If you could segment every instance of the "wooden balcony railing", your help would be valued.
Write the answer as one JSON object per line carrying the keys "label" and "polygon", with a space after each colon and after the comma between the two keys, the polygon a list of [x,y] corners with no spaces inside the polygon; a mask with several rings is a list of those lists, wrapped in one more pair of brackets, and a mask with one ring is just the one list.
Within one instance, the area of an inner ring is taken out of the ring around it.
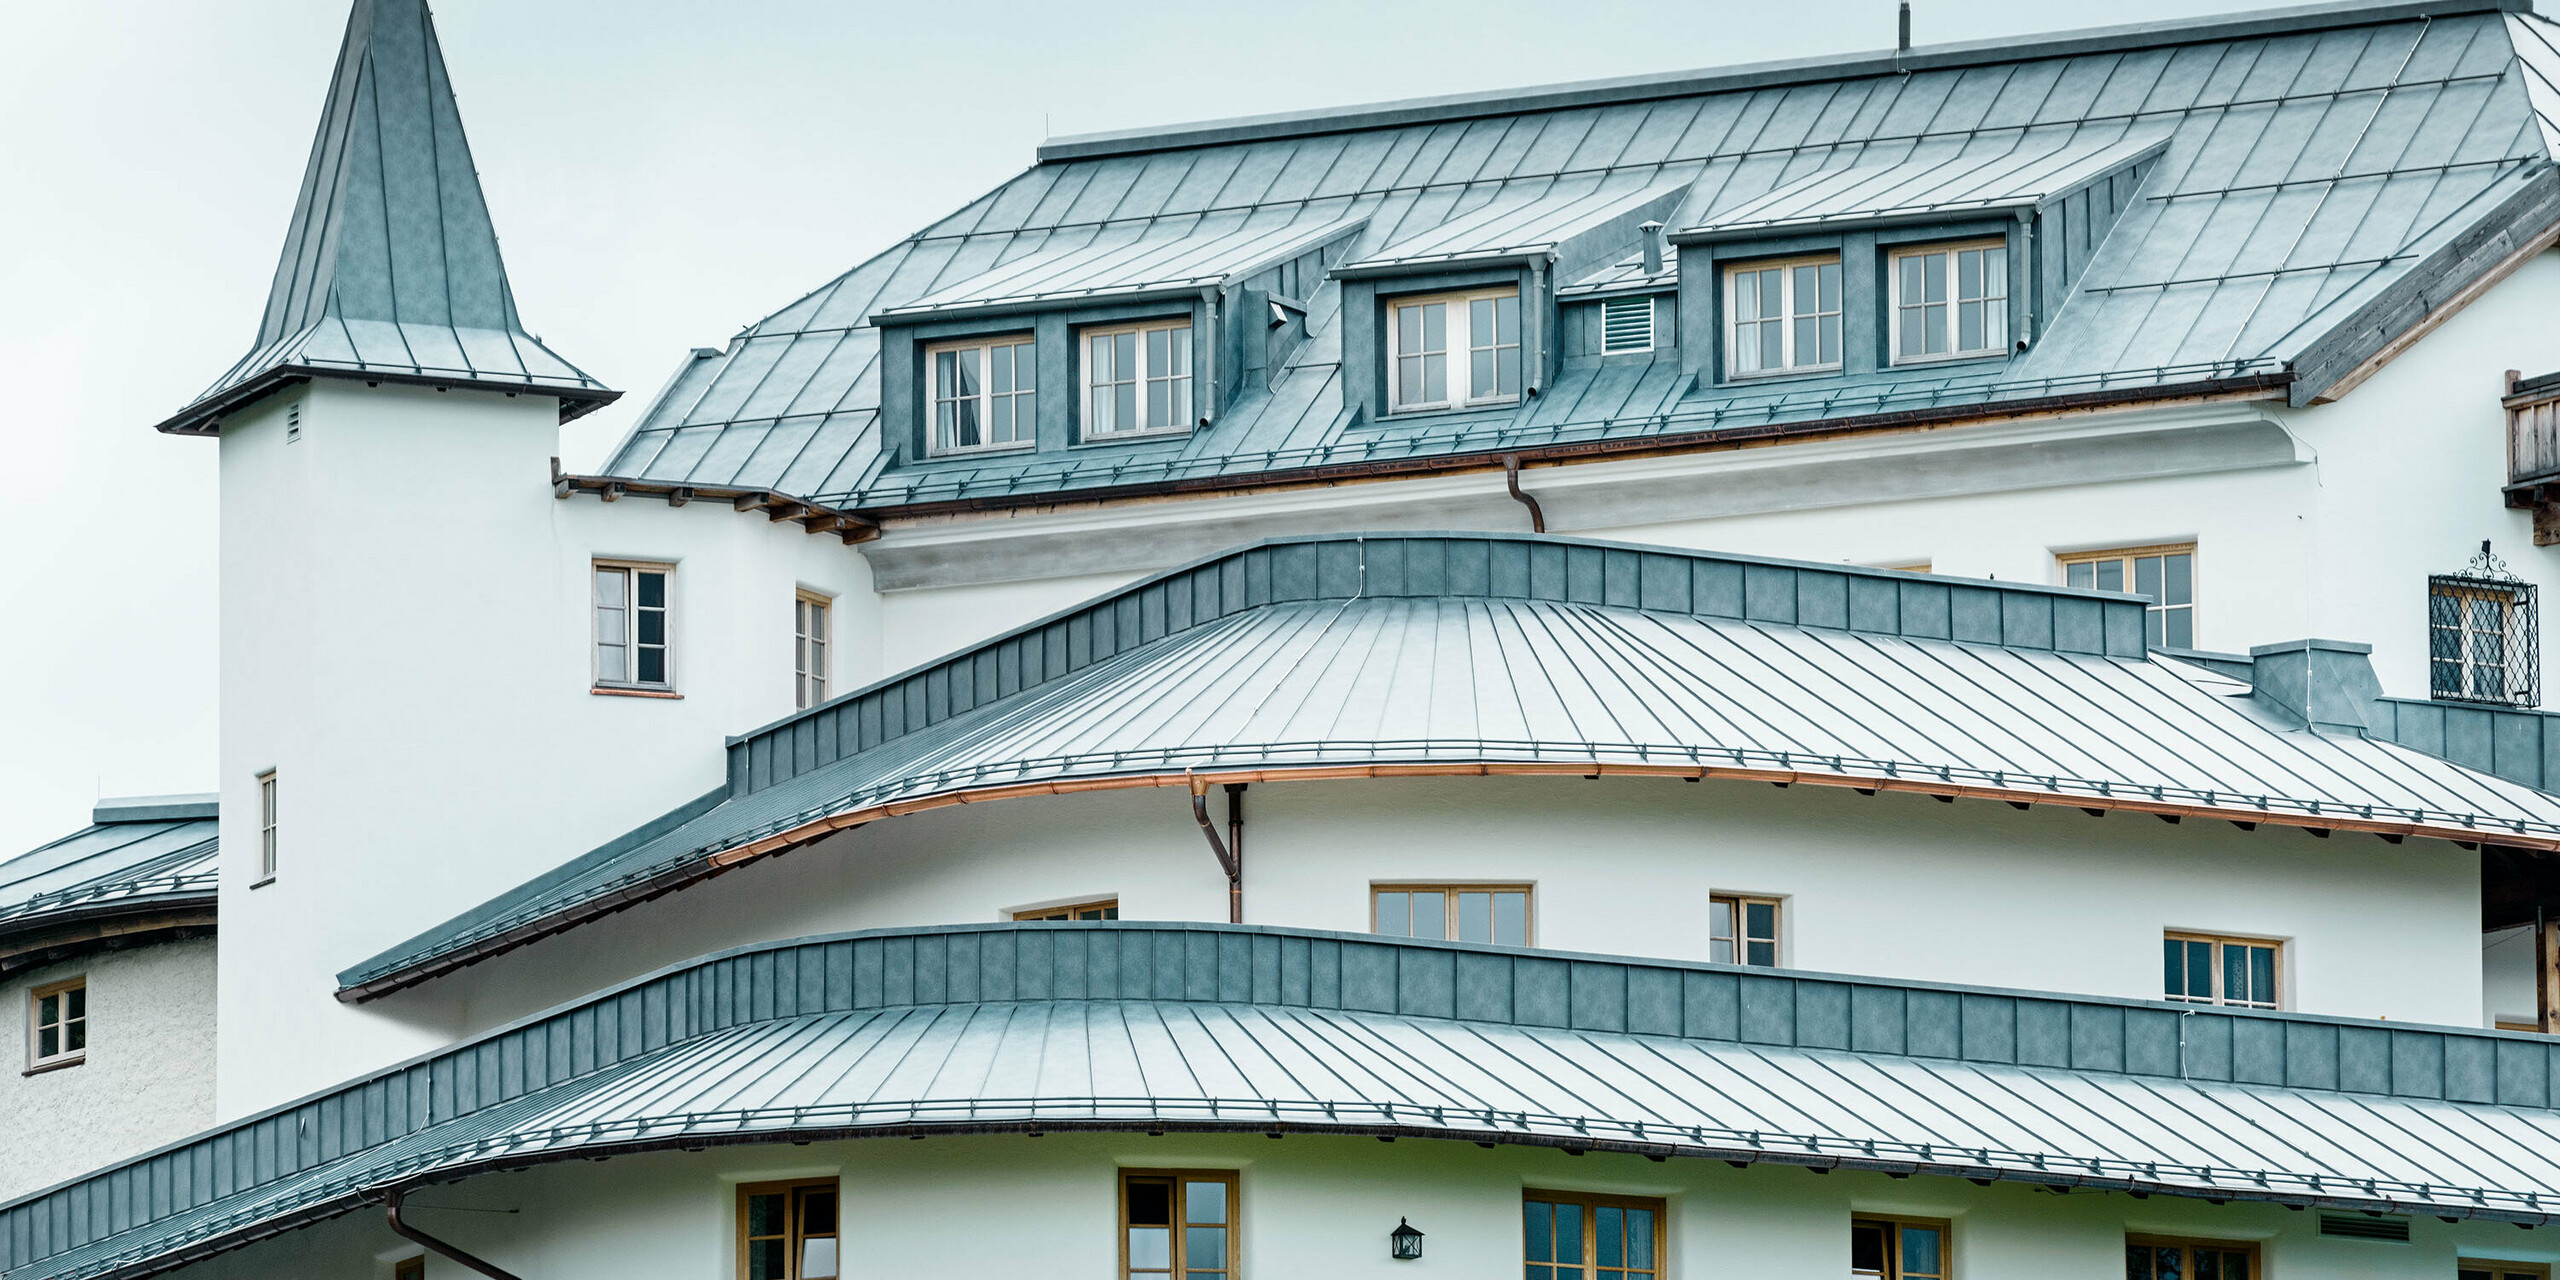
{"label": "wooden balcony railing", "polygon": [[2510,369],[2505,375],[2505,392],[2502,402],[2507,414],[2508,480],[2504,490],[2505,506],[2534,511],[2534,541],[2537,546],[2560,544],[2560,372],[2527,379]]}

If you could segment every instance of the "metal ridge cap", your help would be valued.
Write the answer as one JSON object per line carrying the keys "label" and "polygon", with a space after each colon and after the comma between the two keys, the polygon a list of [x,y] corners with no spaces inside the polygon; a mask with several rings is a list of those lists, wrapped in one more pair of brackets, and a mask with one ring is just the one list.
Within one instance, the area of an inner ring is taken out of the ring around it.
{"label": "metal ridge cap", "polygon": [[102,798],[94,803],[92,815],[92,825],[106,825],[129,822],[197,820],[218,818],[219,793],[174,793],[155,795]]}
{"label": "metal ridge cap", "polygon": [[1988,39],[1920,46],[1906,52],[1882,51],[1829,55],[1499,89],[1059,136],[1043,141],[1036,154],[1041,163],[1083,160],[1187,147],[1218,145],[1804,83],[2004,63],[2475,13],[2531,11],[2531,0],[2333,0],[2323,3],[2257,10],[2211,18],[2124,24],[2062,31],[2039,37]]}

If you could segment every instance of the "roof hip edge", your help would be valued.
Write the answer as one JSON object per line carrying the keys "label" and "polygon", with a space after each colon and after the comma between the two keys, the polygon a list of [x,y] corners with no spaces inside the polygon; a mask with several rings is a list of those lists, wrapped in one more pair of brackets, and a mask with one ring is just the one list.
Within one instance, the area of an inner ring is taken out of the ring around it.
{"label": "roof hip edge", "polygon": [[2136,49],[2478,13],[2531,12],[2531,0],[2344,0],[2336,2],[2267,9],[2202,20],[2138,23],[2060,32],[2032,39],[1990,39],[1916,47],[1910,50],[1823,56],[1415,98],[1335,108],[1269,114],[1061,136],[1042,143],[1037,154],[1042,163],[1093,159],[1188,147],[1219,145],[1807,83]]}

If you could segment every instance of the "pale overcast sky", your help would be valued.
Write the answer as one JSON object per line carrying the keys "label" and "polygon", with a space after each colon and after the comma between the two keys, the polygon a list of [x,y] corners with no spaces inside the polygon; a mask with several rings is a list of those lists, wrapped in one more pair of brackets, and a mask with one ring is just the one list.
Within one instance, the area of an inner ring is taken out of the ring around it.
{"label": "pale overcast sky", "polygon": [[[438,28],[523,317],[555,349],[628,395],[572,427],[563,448],[571,467],[596,466],[686,351],[729,335],[1027,166],[1043,135],[1886,47],[1893,41],[1893,0],[1678,4],[1623,0],[1464,0],[1155,5],[1149,22],[1083,5],[657,0],[441,0]],[[244,353],[254,333],[346,18],[347,0],[0,0],[0,434],[0,859],[79,827],[95,797],[215,787],[215,443],[150,431]],[[1916,42],[1967,40],[2249,8],[2206,0],[1918,0]],[[346,583],[350,608],[401,583]]]}

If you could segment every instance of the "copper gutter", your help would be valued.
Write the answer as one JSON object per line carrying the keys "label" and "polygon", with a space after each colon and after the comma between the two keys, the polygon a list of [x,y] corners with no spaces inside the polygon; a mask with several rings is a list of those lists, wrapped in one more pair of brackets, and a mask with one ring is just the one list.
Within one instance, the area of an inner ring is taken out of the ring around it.
{"label": "copper gutter", "polygon": [[2039,805],[2067,807],[2095,815],[2116,812],[2226,820],[2244,828],[2291,827],[2316,835],[2343,832],[2371,834],[2394,843],[2415,835],[2472,847],[2485,841],[2508,847],[2560,852],[2560,837],[2322,814],[2282,813],[2246,808],[1952,782],[1888,774],[1822,773],[1735,766],[1630,764],[1598,761],[1448,762],[1264,767],[1203,772],[1183,770],[1030,782],[962,789],[871,805],[819,818],[742,845],[704,854],[661,869],[642,880],[335,992],[340,1003],[362,1003],[406,989],[770,856],[783,854],[872,821],[955,806],[1023,797],[1180,786],[1193,791],[1194,816],[1231,879],[1231,913],[1241,913],[1240,865],[1208,819],[1205,796],[1210,785],[1435,777],[1549,776],[1594,779],[1606,776],[1761,782],[1920,794],[1950,802],[1959,798],[2002,801],[2022,810]]}

